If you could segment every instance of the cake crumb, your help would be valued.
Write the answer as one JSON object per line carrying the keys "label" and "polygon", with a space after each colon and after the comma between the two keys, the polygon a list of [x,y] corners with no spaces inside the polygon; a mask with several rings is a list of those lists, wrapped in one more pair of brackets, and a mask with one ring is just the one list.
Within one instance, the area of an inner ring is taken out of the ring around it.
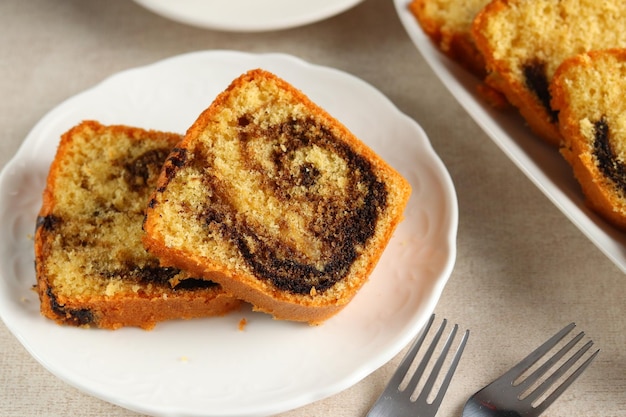
{"label": "cake crumb", "polygon": [[244,316],[239,322],[238,327],[239,331],[244,331],[247,324],[247,320]]}
{"label": "cake crumb", "polygon": [[179,361],[183,363],[187,363],[189,360],[187,356],[181,356],[179,359]]}

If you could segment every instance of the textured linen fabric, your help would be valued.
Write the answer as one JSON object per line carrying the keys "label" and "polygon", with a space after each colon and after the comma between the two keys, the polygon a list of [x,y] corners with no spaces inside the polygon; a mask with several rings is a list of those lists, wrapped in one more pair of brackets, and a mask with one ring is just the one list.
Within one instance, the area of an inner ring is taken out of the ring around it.
{"label": "textured linen fabric", "polygon": [[[452,176],[458,196],[460,214],[457,263],[434,313],[471,330],[468,346],[439,415],[458,416],[468,396],[501,374],[560,328],[573,321],[594,340],[601,353],[589,369],[545,414],[554,417],[599,416],[609,417],[626,416],[626,277],[543,195],[469,117],[426,64],[403,29],[391,0],[367,0],[342,14],[323,21],[290,30],[250,34],[199,29],[162,18],[128,0],[66,0],[2,0],[0,8],[0,168],[10,160],[32,127],[51,109],[63,101],[117,72],[195,50],[230,49],[251,52],[281,52],[349,72],[372,84],[423,127]],[[139,415],[133,412],[85,394],[51,374],[31,356],[12,333],[0,321],[0,417],[77,415],[123,417]],[[280,417],[338,416],[342,417],[364,416],[400,361],[400,355],[349,389],[301,408],[285,412]]]}

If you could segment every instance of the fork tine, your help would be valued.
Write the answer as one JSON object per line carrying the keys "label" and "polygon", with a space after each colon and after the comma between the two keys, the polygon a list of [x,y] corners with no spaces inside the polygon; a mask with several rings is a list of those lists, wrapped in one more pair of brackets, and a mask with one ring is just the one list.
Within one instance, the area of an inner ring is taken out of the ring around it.
{"label": "fork tine", "polygon": [[[440,406],[449,386],[458,365],[466,344],[469,337],[469,330],[466,330],[457,349],[453,359],[436,396],[431,403],[437,408]],[[427,396],[433,388],[436,379],[439,374],[441,369],[450,349],[459,325],[455,325],[437,362],[420,396],[426,401]]]}
{"label": "fork tine", "polygon": [[452,341],[454,338],[458,329],[458,325],[455,324],[435,364],[432,369],[428,378],[424,385],[419,397],[425,399],[429,395],[440,372],[444,361],[451,347]]}
{"label": "fork tine", "polygon": [[[593,344],[593,342],[589,341],[574,354],[567,362],[562,365],[551,375],[547,378],[531,393],[527,397],[534,401],[549,388],[551,384],[567,371]],[[547,373],[550,368],[577,344],[584,335],[581,331],[579,334],[553,356],[530,376],[528,378],[524,383],[529,385],[539,380],[541,376]]]}
{"label": "fork tine", "polygon": [[[448,320],[443,319],[442,323],[439,328],[439,329],[431,342],[418,367],[413,374],[405,390],[410,393],[414,391],[418,384],[420,379],[424,373],[426,367],[430,360],[446,326]],[[424,332],[425,335],[428,332]]]}
{"label": "fork tine", "polygon": [[393,388],[397,389],[402,382],[412,363],[417,353],[421,347],[432,324],[435,316],[432,314],[427,324],[423,330],[420,336],[413,344],[392,376],[388,384],[389,389]]}
{"label": "fork tine", "polygon": [[580,332],[576,337],[571,340],[549,359],[522,382],[518,385],[521,392],[523,392],[528,387],[536,382],[543,375],[568,352],[581,340],[584,335],[584,332]]}
{"label": "fork tine", "polygon": [[571,331],[575,327],[575,323],[570,323],[570,324],[557,333],[532,352],[525,358],[505,373],[500,379],[508,379],[512,382],[519,377],[523,372],[527,370],[541,358]]}
{"label": "fork tine", "polygon": [[536,408],[537,414],[541,414],[546,409],[574,382],[584,371],[595,358],[600,350],[598,349],[578,367],[578,369],[573,373],[557,388],[540,404]]}
{"label": "fork tine", "polygon": [[[469,335],[469,330],[467,330],[458,348],[434,400],[429,403],[429,395],[442,368],[458,329],[458,325],[454,325],[454,329],[445,343],[443,350],[438,358],[429,375],[425,376],[426,368],[432,357],[448,321],[444,318],[441,326],[430,342],[428,348],[423,346],[436,316],[433,314],[425,327],[411,346],[381,394],[368,412],[367,417],[378,417],[419,415],[425,417],[434,417],[440,405],[459,362]],[[417,395],[417,387],[421,377],[426,379],[425,385]],[[406,379],[408,381],[404,389],[400,389]],[[410,371],[414,362],[417,369],[414,371]],[[417,363],[417,355],[420,354],[421,360]],[[427,351],[423,354],[419,351],[423,348]]]}
{"label": "fork tine", "polygon": [[[583,346],[563,364],[533,392],[527,397],[529,401],[534,402],[564,374],[585,354],[594,343],[590,341]],[[535,408],[543,407],[542,410],[546,408],[579,376],[595,357],[599,351],[598,349],[594,354],[589,357],[579,368],[539,405]]]}

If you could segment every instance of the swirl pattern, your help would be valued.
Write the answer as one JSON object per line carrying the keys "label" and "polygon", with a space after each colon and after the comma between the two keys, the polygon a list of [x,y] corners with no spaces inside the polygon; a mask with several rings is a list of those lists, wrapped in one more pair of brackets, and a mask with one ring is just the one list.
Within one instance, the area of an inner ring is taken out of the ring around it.
{"label": "swirl pattern", "polygon": [[[384,184],[376,178],[369,162],[334,137],[332,133],[308,117],[263,127],[251,122],[249,117],[239,117],[237,155],[247,177],[205,176],[208,197],[200,215],[207,229],[232,242],[257,276],[270,281],[279,289],[302,294],[324,291],[345,276],[360,249],[374,233],[378,215],[385,209],[387,192]],[[218,163],[219,156],[206,154],[198,148],[189,164],[210,162],[213,167]],[[240,184],[248,181],[250,190],[256,190],[254,199],[240,193]],[[294,281],[293,276],[303,277]]]}

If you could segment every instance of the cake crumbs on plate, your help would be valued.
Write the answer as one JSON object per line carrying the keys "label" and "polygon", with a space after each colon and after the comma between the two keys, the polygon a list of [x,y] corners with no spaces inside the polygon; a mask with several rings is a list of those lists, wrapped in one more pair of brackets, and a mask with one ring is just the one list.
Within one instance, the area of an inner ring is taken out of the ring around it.
{"label": "cake crumbs on plate", "polygon": [[244,317],[239,321],[238,328],[239,331],[244,331],[247,324],[247,319]]}

